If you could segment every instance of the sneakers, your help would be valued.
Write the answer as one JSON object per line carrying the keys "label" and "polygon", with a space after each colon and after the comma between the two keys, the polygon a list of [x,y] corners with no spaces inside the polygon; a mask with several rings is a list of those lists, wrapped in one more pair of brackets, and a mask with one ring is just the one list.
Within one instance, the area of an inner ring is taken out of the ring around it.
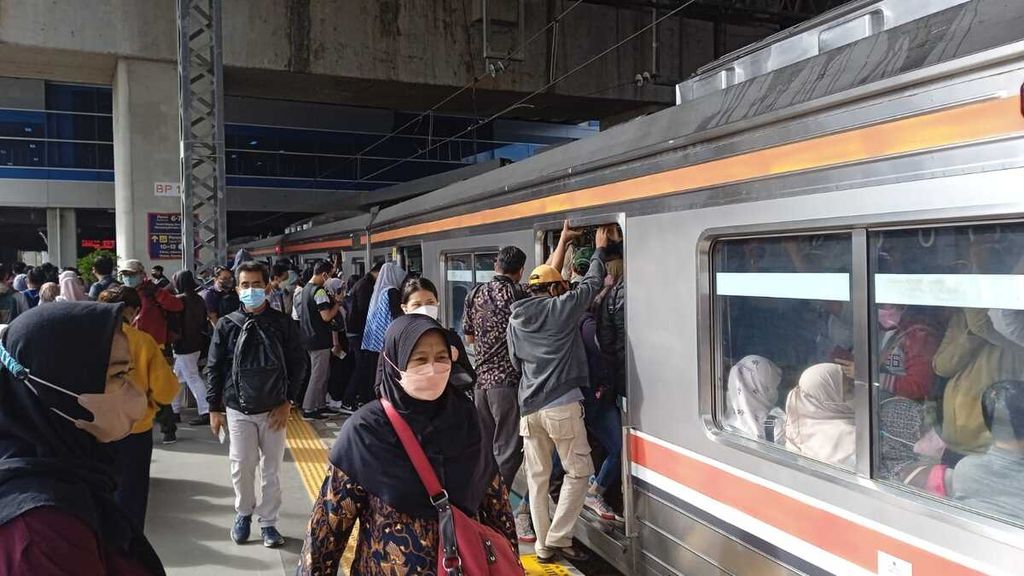
{"label": "sneakers", "polygon": [[515,520],[515,527],[519,542],[526,544],[531,544],[536,542],[537,538],[532,525],[532,519],[529,513],[521,513],[516,515]]}
{"label": "sneakers", "polygon": [[602,495],[588,492],[586,495],[584,506],[602,519],[611,521],[617,519],[613,509],[605,502]]}
{"label": "sneakers", "polygon": [[323,420],[328,417],[320,411],[303,411],[302,414],[303,420],[309,421],[316,420]]}
{"label": "sneakers", "polygon": [[208,413],[200,416],[194,419],[189,420],[188,423],[189,426],[208,426],[210,423],[210,417]]}
{"label": "sneakers", "polygon": [[553,548],[556,552],[553,557],[560,557],[572,562],[583,562],[590,559],[590,555],[582,550],[578,549],[572,546],[561,548]]}
{"label": "sneakers", "polygon": [[285,542],[284,538],[274,526],[262,528],[263,545],[268,548],[277,548],[283,546]]}
{"label": "sneakers", "polygon": [[230,533],[232,540],[237,544],[242,544],[249,540],[251,528],[251,516],[237,515],[234,525]]}
{"label": "sneakers", "polygon": [[177,442],[176,433],[172,431],[163,433],[162,444],[166,445],[173,444]]}

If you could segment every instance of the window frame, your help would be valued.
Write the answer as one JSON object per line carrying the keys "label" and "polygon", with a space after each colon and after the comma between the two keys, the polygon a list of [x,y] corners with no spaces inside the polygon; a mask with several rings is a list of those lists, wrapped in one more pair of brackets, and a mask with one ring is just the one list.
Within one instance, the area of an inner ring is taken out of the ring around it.
{"label": "window frame", "polygon": [[439,303],[442,313],[441,317],[442,323],[446,328],[454,328],[454,321],[452,317],[451,304],[449,300],[448,257],[458,255],[470,255],[470,270],[472,275],[474,288],[477,284],[476,279],[476,254],[498,253],[501,248],[493,245],[483,245],[470,247],[446,249],[439,252],[439,263],[441,286],[440,285]]}
{"label": "window frame", "polygon": [[[871,398],[870,349],[876,334],[868,316],[873,300],[869,258],[873,259],[869,242],[872,233],[894,230],[941,228],[976,225],[1024,225],[1024,217],[990,213],[991,207],[984,205],[923,210],[910,213],[879,213],[798,221],[785,221],[707,228],[700,234],[696,246],[697,276],[698,416],[705,431],[705,437],[714,443],[842,487],[868,497],[884,494],[899,500],[903,509],[911,513],[1012,546],[1021,547],[1024,540],[1024,526],[974,510],[950,498],[943,498],[873,477],[875,462],[872,446],[877,418],[877,406]],[[851,282],[851,303],[854,308],[855,396],[857,435],[857,466],[853,469],[843,469],[725,429],[717,421],[717,362],[719,351],[714,347],[718,338],[714,285],[713,248],[716,241],[745,238],[799,236],[836,232],[853,234]],[[862,427],[862,418],[866,418],[870,426]]]}

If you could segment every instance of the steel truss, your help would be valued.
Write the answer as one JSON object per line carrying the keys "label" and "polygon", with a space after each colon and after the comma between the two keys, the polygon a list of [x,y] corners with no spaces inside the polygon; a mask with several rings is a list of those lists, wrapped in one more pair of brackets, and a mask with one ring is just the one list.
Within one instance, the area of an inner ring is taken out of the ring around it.
{"label": "steel truss", "polygon": [[179,119],[181,186],[183,238],[182,249],[184,269],[193,271],[200,276],[210,275],[215,267],[225,262],[227,258],[223,86],[221,0],[177,0]]}

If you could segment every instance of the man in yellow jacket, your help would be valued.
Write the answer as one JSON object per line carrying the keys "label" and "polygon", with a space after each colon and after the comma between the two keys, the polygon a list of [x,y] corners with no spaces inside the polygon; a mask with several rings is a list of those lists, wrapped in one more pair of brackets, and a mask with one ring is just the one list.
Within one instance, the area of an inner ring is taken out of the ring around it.
{"label": "man in yellow jacket", "polygon": [[138,294],[133,288],[118,285],[100,293],[99,302],[124,303],[124,321],[122,328],[128,339],[132,363],[130,380],[136,388],[147,395],[148,407],[146,416],[135,424],[129,436],[111,444],[115,452],[117,489],[114,497],[122,509],[140,528],[144,528],[148,499],[153,442],[152,431],[154,417],[160,406],[170,404],[180,391],[180,385],[161,350],[152,336],[131,326],[131,321],[138,313],[142,303]]}

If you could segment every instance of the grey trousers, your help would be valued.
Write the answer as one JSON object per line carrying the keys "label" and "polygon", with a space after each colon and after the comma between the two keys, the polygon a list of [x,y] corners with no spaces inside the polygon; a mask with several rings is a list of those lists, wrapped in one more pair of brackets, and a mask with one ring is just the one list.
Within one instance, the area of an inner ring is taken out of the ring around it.
{"label": "grey trousers", "polygon": [[330,365],[331,349],[308,351],[311,363],[309,381],[303,400],[302,409],[307,412],[319,410],[326,407],[326,397],[330,373]]}
{"label": "grey trousers", "polygon": [[[269,424],[269,412],[250,416],[227,407],[228,430],[230,435],[229,455],[232,481],[235,492],[235,509],[238,514],[246,516],[257,514],[261,528],[276,525],[281,504],[282,496],[279,473],[286,446],[286,429],[272,430]],[[259,499],[256,493],[256,476],[257,466],[260,471],[261,482]]]}
{"label": "grey trousers", "polygon": [[514,387],[500,387],[496,388],[474,390],[474,398],[484,436],[493,439],[493,450],[500,474],[506,486],[510,491],[515,477],[523,461],[523,439],[520,433],[518,389]]}

